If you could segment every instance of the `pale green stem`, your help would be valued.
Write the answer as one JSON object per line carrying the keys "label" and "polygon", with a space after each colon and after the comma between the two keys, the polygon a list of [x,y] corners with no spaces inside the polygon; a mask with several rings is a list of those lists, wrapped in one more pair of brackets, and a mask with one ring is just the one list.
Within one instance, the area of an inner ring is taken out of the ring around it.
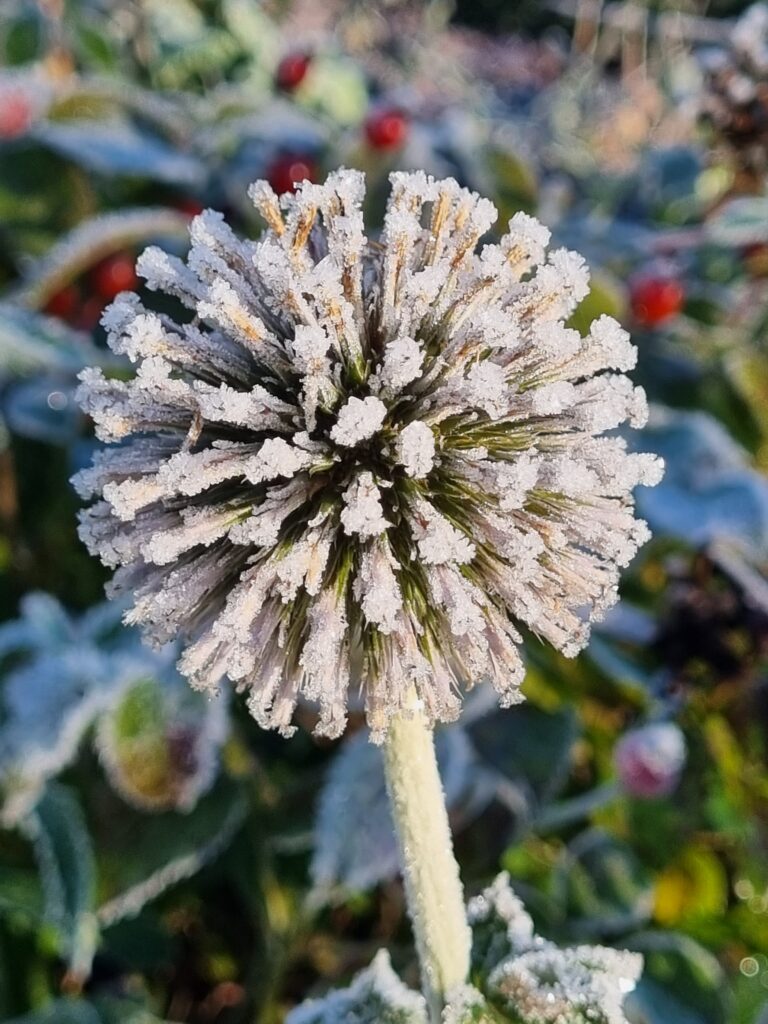
{"label": "pale green stem", "polygon": [[422,985],[433,1024],[439,1022],[447,994],[457,986],[466,982],[469,971],[471,936],[465,912],[463,891],[454,854],[444,795],[438,771],[432,730],[417,709],[410,716],[402,715],[394,719],[388,730],[384,746],[387,784],[400,851],[407,902],[421,967]]}

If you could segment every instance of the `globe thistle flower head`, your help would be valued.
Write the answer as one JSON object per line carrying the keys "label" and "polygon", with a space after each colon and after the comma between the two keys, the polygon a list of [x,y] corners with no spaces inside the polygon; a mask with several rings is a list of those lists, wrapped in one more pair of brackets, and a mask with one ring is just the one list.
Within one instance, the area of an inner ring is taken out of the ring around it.
{"label": "globe thistle flower head", "polygon": [[103,316],[110,346],[137,364],[132,380],[106,379],[98,368],[83,371],[79,397],[107,446],[75,480],[81,496],[99,498],[82,515],[81,537],[115,572],[110,593],[132,595],[128,619],[157,644],[181,636],[185,647],[179,666],[195,687],[215,690],[225,677],[246,694],[258,722],[288,734],[300,698],[318,706],[320,733],[336,735],[344,729],[348,707],[360,691],[374,737],[381,738],[391,717],[417,697],[431,722],[456,718],[463,688],[488,679],[505,705],[519,701],[521,625],[571,656],[587,641],[589,623],[615,600],[618,572],[648,535],[645,524],[633,518],[631,488],[660,476],[655,457],[628,453],[620,438],[602,435],[626,421],[639,427],[647,416],[644,394],[621,373],[634,365],[635,351],[617,322],[601,316],[585,338],[563,324],[588,289],[584,260],[565,249],[546,253],[549,232],[533,218],[517,213],[498,244],[477,247],[497,217],[493,204],[449,180],[436,181],[422,173],[395,173],[380,241],[366,238],[361,210],[365,177],[346,169],[280,198],[262,181],[249,192],[268,228],[257,242],[242,240],[210,209],[193,220],[187,262],[150,247],[137,264],[148,288],[177,298],[188,312],[177,320],[146,308],[135,294],[122,294]]}

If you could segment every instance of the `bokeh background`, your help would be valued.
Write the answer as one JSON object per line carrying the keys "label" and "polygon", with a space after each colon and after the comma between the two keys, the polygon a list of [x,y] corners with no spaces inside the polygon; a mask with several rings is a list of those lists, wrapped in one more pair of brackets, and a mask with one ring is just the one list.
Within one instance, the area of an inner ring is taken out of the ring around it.
{"label": "bokeh background", "polygon": [[148,652],[103,599],[103,572],[77,542],[71,476],[92,454],[92,431],[72,400],[77,373],[86,364],[127,371],[104,347],[100,313],[118,291],[139,287],[133,259],[149,241],[183,252],[190,217],[212,205],[247,235],[259,230],[244,189],[260,176],[280,190],[344,164],[369,174],[369,224],[381,217],[389,170],[420,167],[493,197],[505,220],[518,209],[534,213],[593,266],[592,290],[573,318],[577,328],[606,311],[632,330],[653,412],[639,443],[667,459],[666,480],[637,499],[656,536],[625,578],[622,601],[575,662],[530,645],[526,705],[502,712],[478,689],[460,724],[440,730],[437,747],[464,879],[470,893],[507,868],[542,933],[561,942],[600,942],[643,951],[647,972],[626,1006],[632,1024],[766,1024],[768,1018],[768,260],[768,7],[731,2],[648,3],[589,0],[422,2],[202,0],[0,0],[0,1019],[18,1024],[277,1024],[297,1001],[345,981],[386,944],[400,973],[418,982],[379,761],[358,720],[341,743],[316,741],[303,729],[290,742],[259,731],[235,698],[206,702],[174,674],[174,651]]}

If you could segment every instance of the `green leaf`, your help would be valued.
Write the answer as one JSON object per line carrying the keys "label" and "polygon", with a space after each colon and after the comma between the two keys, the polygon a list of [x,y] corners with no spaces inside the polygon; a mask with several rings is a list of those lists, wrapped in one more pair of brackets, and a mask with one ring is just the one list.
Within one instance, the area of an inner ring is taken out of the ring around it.
{"label": "green leaf", "polygon": [[44,899],[39,877],[31,870],[3,866],[0,876],[0,916],[22,921],[29,925],[34,925],[42,922],[44,914]]}
{"label": "green leaf", "polygon": [[553,878],[553,899],[567,916],[569,925],[576,934],[590,937],[616,934],[649,921],[653,907],[653,890],[651,877],[630,848],[597,829],[591,829],[580,834],[563,852]]}
{"label": "green leaf", "polygon": [[127,999],[104,998],[91,1001],[80,999],[59,999],[33,1012],[6,1022],[6,1024],[163,1024],[163,1021],[138,1003]]}
{"label": "green leaf", "polygon": [[494,181],[493,195],[499,210],[499,223],[504,226],[515,213],[521,210],[533,214],[536,205],[538,190],[538,185],[533,167],[520,157],[519,153],[499,147],[490,147],[486,155],[487,164]]}
{"label": "green leaf", "polygon": [[608,315],[616,319],[622,319],[626,311],[626,296],[618,282],[604,273],[597,273],[591,279],[589,291],[585,298],[581,301],[569,320],[567,326],[578,330],[582,336],[586,336],[594,320],[603,315]]}
{"label": "green leaf", "polygon": [[[243,822],[248,807],[241,787],[223,778],[189,813],[167,812],[149,817],[126,806],[121,810],[119,821],[112,819],[105,823],[105,832],[100,837],[99,850],[103,851],[104,899],[98,910],[98,918],[103,927],[139,912],[144,905],[171,886],[194,875],[227,847]],[[130,850],[130,857],[126,857],[125,850]]]}
{"label": "green leaf", "polygon": [[285,1024],[354,1024],[427,1024],[427,1010],[423,997],[407,988],[393,971],[387,951],[381,950],[370,965],[355,978],[349,988],[333,992],[321,999],[308,1001],[290,1012],[286,1018]]}
{"label": "green leaf", "polygon": [[544,711],[529,702],[487,715],[468,726],[467,730],[480,759],[508,778],[516,782],[540,804],[546,802],[559,791],[567,777],[570,761],[570,752],[577,733],[575,716],[571,708],[550,712]]}
{"label": "green leaf", "polygon": [[33,843],[42,879],[45,897],[44,918],[53,930],[62,954],[67,960],[73,974],[87,978],[98,938],[98,927],[94,911],[95,889],[95,864],[91,839],[77,798],[69,789],[57,783],[49,785],[34,810],[24,824],[24,828]]}
{"label": "green leaf", "polygon": [[660,931],[645,931],[634,936],[627,943],[632,949],[642,953],[645,963],[643,976],[628,1004],[636,1010],[644,1024],[667,1024],[671,1021],[682,1024],[731,1024],[730,1000],[723,971],[716,958],[688,936]]}

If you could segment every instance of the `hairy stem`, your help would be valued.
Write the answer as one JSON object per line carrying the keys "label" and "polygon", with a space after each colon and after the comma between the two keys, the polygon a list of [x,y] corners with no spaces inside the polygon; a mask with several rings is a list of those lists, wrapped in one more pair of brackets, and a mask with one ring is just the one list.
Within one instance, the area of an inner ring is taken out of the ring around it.
{"label": "hairy stem", "polygon": [[407,901],[421,966],[422,984],[433,1024],[439,1023],[447,992],[468,980],[471,936],[465,913],[463,891],[454,854],[444,795],[437,767],[433,735],[422,714],[417,710],[410,716],[400,715],[389,726],[384,748],[387,784],[401,856]]}

